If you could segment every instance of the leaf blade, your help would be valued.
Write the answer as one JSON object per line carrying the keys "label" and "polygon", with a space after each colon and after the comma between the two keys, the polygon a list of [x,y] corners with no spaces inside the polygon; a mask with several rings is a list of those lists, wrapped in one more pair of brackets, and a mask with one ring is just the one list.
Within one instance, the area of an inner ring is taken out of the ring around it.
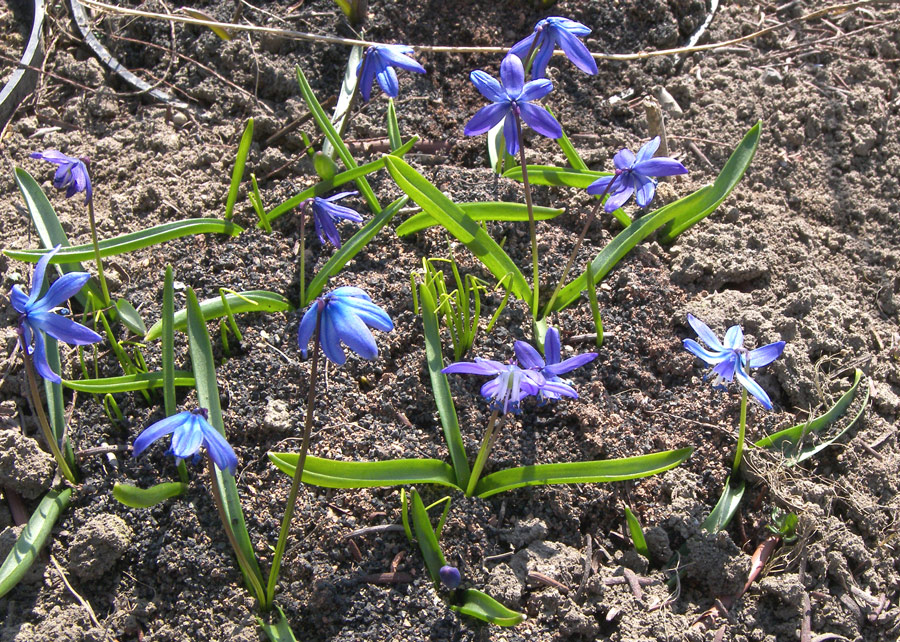
{"label": "leaf blade", "polygon": [[179,496],[187,490],[189,484],[178,482],[165,482],[146,489],[127,484],[115,483],[113,490],[113,497],[122,504],[134,508],[148,508],[156,505],[170,498]]}
{"label": "leaf blade", "polygon": [[[338,461],[307,455],[303,473],[303,482],[326,488],[358,488],[381,487],[411,484],[434,484],[459,489],[452,468],[444,462],[434,459],[404,459],[372,462]],[[293,476],[298,458],[298,453],[287,453],[269,452],[268,456],[273,465],[289,476]]]}

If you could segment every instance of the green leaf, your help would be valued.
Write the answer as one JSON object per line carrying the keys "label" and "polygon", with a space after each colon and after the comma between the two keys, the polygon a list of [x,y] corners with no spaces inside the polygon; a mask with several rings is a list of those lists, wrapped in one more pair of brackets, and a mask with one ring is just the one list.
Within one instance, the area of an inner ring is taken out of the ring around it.
{"label": "green leaf", "polygon": [[689,447],[681,449],[619,459],[579,462],[533,465],[503,470],[483,477],[477,484],[474,494],[483,498],[502,492],[526,486],[549,484],[590,483],[620,481],[645,477],[661,473],[681,464],[692,452],[694,448]]}
{"label": "green leaf", "polygon": [[[444,462],[434,459],[405,459],[371,462],[347,462],[320,458],[308,455],[303,470],[302,482],[326,488],[361,488],[394,486],[408,484],[435,484],[459,489],[452,468]],[[299,455],[295,453],[268,452],[269,459],[277,468],[289,476],[293,477]]]}
{"label": "green leaf", "polygon": [[[355,44],[350,50],[340,91],[331,121],[337,133],[346,131],[346,124],[351,117],[358,80],[357,70],[363,58],[363,47]],[[334,158],[335,150],[330,140],[325,140],[322,146],[322,152],[329,160]]]}
{"label": "green leaf", "polygon": [[703,529],[712,534],[716,533],[727,527],[738,507],[745,491],[745,483],[743,479],[731,483],[730,475],[726,482],[721,496],[716,505],[702,525]]}
{"label": "green leaf", "polygon": [[[504,202],[465,202],[456,204],[467,216],[476,221],[528,221],[528,214],[527,207],[524,203]],[[441,224],[429,214],[424,212],[413,215],[396,228],[396,233],[402,237],[436,225]],[[565,209],[534,206],[534,220],[550,220],[563,213]]]}
{"label": "green leaf", "polygon": [[402,145],[402,140],[394,102],[392,98],[388,98],[387,121],[387,126],[386,124],[388,138],[390,143],[391,151],[396,152]]}
{"label": "green leaf", "polygon": [[636,552],[650,560],[649,550],[643,532],[642,528],[637,518],[627,505],[624,507],[627,524]]}
{"label": "green leaf", "polygon": [[756,442],[755,446],[779,451],[785,457],[784,466],[792,466],[808,459],[832,444],[850,429],[861,417],[868,403],[871,391],[870,385],[866,387],[865,395],[859,410],[852,420],[836,433],[819,443],[803,442],[808,435],[815,434],[834,423],[844,415],[856,396],[863,374],[861,370],[856,368],[852,385],[827,412],[806,423],[797,425],[770,435]]}
{"label": "green leaf", "polygon": [[15,544],[0,568],[0,597],[6,595],[22,578],[31,566],[40,550],[43,546],[61,512],[69,505],[72,492],[71,488],[61,491],[49,490],[42,500],[17,539]]}
{"label": "green leaf", "polygon": [[333,159],[323,152],[316,152],[313,157],[313,165],[316,173],[322,181],[330,181],[337,175],[339,168]]}
{"label": "green leaf", "polygon": [[178,482],[166,482],[144,489],[131,485],[118,483],[114,484],[113,492],[114,498],[124,505],[134,508],[148,508],[156,505],[167,499],[181,495],[187,490],[189,484]]}
{"label": "green leaf", "polygon": [[224,217],[227,221],[232,219],[234,208],[238,194],[239,187],[242,180],[247,158],[252,142],[254,127],[254,120],[250,117],[246,125],[239,144],[233,169],[229,191],[227,196],[225,213]]}
{"label": "green leaf", "polygon": [[[174,282],[173,269],[171,265],[167,265],[165,270],[163,294],[162,315],[160,320],[162,337],[161,348],[161,358],[163,381],[165,413],[167,417],[175,414],[176,408],[176,387],[177,383],[175,367],[174,346]],[[193,377],[190,385],[194,386]]]}
{"label": "green leaf", "polygon": [[[165,386],[165,374],[163,370],[145,373],[137,373],[129,375],[94,379],[70,380],[63,380],[61,384],[70,389],[93,394],[105,394],[129,392],[159,388]],[[196,383],[190,371],[173,371],[173,385],[181,387],[193,387]]]}
{"label": "green leaf", "polygon": [[487,147],[489,162],[492,169],[497,175],[501,173],[501,165],[507,168],[515,167],[517,163],[516,158],[507,153],[503,131],[503,122],[500,122],[489,130],[487,134]]}
{"label": "green leaf", "polygon": [[447,377],[442,371],[443,365],[440,332],[436,309],[437,307],[432,291],[423,283],[419,288],[422,307],[422,314],[424,329],[427,364],[434,398],[441,422],[446,443],[451,457],[457,485],[462,488],[466,488],[469,482],[470,470]]}
{"label": "green leaf", "polygon": [[414,487],[411,491],[411,512],[414,530],[418,544],[433,582],[437,585],[440,581],[439,571],[446,563],[435,533],[431,525],[425,506],[417,491]]}
{"label": "green leaf", "polygon": [[[295,310],[288,300],[279,294],[263,290],[253,290],[226,295],[226,299],[233,314],[247,312],[290,312]],[[209,321],[226,316],[226,312],[221,296],[204,300],[200,304],[200,311],[204,320]],[[184,331],[187,326],[187,309],[182,309],[174,315],[174,330]],[[159,321],[150,328],[143,340],[150,342],[162,336],[162,321]]]}
{"label": "green leaf", "polygon": [[[48,408],[48,418],[57,442],[61,447],[66,433],[65,404],[61,384],[43,379]],[[61,364],[57,339],[45,334],[45,351],[48,364],[55,373],[61,373]],[[40,400],[32,400],[36,403]]]}
{"label": "green leaf", "polygon": [[[311,114],[317,125],[334,148],[348,170],[359,167],[319,103],[301,69],[298,65],[296,70],[301,93],[309,108]],[[365,178],[361,176],[356,181],[358,189],[371,210],[376,214],[380,212],[381,208],[373,191]]]}
{"label": "green leaf", "polygon": [[147,329],[139,313],[130,302],[123,298],[121,298],[115,303],[119,318],[126,327],[136,335],[142,336],[146,335]]}
{"label": "green leaf", "polygon": [[490,236],[456,204],[447,197],[423,176],[401,159],[391,156],[385,156],[386,167],[397,184],[408,195],[426,212],[436,220],[453,236],[468,247],[472,252],[500,282],[511,275],[509,290],[523,301],[531,301],[533,297],[532,292],[520,270],[510,258]]}
{"label": "green leaf", "polygon": [[313,278],[306,290],[306,305],[321,293],[330,277],[336,274],[355,256],[362,250],[365,246],[395,215],[407,203],[408,197],[403,196],[392,203],[360,229],[346,242],[339,248]]}
{"label": "green leaf", "polygon": [[273,625],[265,622],[260,618],[257,618],[257,622],[271,642],[297,642],[291,630],[286,617],[281,607],[275,605],[275,609],[278,611],[279,617],[277,623]]}
{"label": "green leaf", "polygon": [[518,625],[526,619],[526,614],[509,609],[487,594],[474,589],[466,589],[462,594],[461,604],[451,604],[451,609],[458,612],[499,626],[509,627]]}
{"label": "green leaf", "polygon": [[[529,181],[532,185],[553,186],[563,186],[581,189],[585,189],[592,183],[603,176],[610,176],[612,172],[598,171],[583,169],[561,168],[555,166],[535,165],[527,165]],[[522,182],[522,167],[514,167],[504,172],[503,177]]]}
{"label": "green leaf", "polygon": [[[159,244],[178,238],[205,233],[220,233],[237,237],[244,229],[233,223],[216,219],[189,219],[164,224],[136,232],[109,239],[102,240],[98,243],[101,257],[115,256]],[[76,246],[64,247],[50,260],[50,264],[60,264],[72,261],[94,260],[94,252],[92,243]],[[35,263],[49,250],[4,250],[5,254],[13,259]]]}
{"label": "green leaf", "polygon": [[[182,7],[179,9],[191,17],[201,21],[212,23],[216,22],[214,18],[202,11],[186,7]],[[215,24],[205,24],[205,26],[215,33],[219,38],[225,41],[229,41],[233,39],[233,37],[229,31]]]}
{"label": "green leaf", "polygon": [[562,132],[562,136],[556,140],[566,157],[571,167],[577,170],[587,170],[588,166],[583,160],[578,153],[563,130]]}

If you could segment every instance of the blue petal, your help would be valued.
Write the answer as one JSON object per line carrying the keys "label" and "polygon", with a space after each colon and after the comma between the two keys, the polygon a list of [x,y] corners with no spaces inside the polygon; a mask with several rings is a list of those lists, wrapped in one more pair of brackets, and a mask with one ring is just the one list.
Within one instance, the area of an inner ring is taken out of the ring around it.
{"label": "blue petal", "polygon": [[539,369],[545,367],[545,362],[538,351],[529,344],[523,341],[516,341],[514,345],[514,351],[520,365],[525,368],[535,368]]}
{"label": "blue petal", "polygon": [[571,371],[589,363],[595,359],[598,355],[592,352],[574,356],[555,364],[550,364],[543,370],[545,374],[560,375]]}
{"label": "blue petal", "polygon": [[192,413],[189,420],[183,423],[173,432],[171,446],[171,451],[177,458],[184,459],[192,456],[197,453],[203,441],[203,432],[200,423],[201,418]]}
{"label": "blue petal", "polygon": [[532,65],[532,78],[539,79],[546,77],[546,68],[553,54],[555,42],[554,38],[543,36],[538,51],[534,58]]}
{"label": "blue petal", "polygon": [[[651,159],[659,148],[661,141],[660,137],[656,136],[641,147],[636,156],[635,163],[642,163]],[[655,176],[657,175],[647,172],[647,175],[651,175]]]}
{"label": "blue petal", "polygon": [[609,183],[615,180],[616,176],[614,173],[613,175],[605,176],[599,178],[592,183],[587,188],[587,192],[592,195],[600,195],[607,191],[607,187]]}
{"label": "blue petal", "polygon": [[102,337],[92,330],[68,318],[52,313],[44,313],[30,317],[33,326],[59,340],[71,345],[88,345],[101,341]]}
{"label": "blue petal", "polygon": [[739,325],[734,325],[727,329],[724,341],[724,345],[725,349],[736,350],[743,348],[743,332]]}
{"label": "blue petal", "polygon": [[32,352],[32,361],[39,375],[46,380],[56,383],[60,383],[62,378],[52,370],[47,360],[45,342],[44,336],[39,332],[34,332],[34,346]]}
{"label": "blue petal", "polygon": [[52,284],[45,296],[32,306],[29,312],[33,314],[40,314],[51,310],[59,306],[70,298],[78,293],[89,279],[90,275],[84,272],[72,272],[64,275]]}
{"label": "blue petal", "polygon": [[751,378],[744,372],[740,370],[737,371],[736,376],[740,384],[744,386],[750,394],[758,400],[767,410],[771,410],[773,408],[773,404],[765,391]]}
{"label": "blue petal", "polygon": [[614,167],[621,170],[630,169],[633,165],[635,161],[635,155],[628,148],[623,148],[616,153],[613,159]]}
{"label": "blue petal", "polygon": [[508,53],[517,56],[523,60],[531,49],[532,43],[537,36],[536,32],[521,40],[511,47]]}
{"label": "blue petal", "polygon": [[14,285],[10,293],[10,300],[15,310],[21,314],[25,314],[28,300],[28,296],[19,285]]}
{"label": "blue petal", "polygon": [[652,178],[634,172],[633,176],[637,185],[635,196],[637,205],[642,208],[647,207],[654,198],[656,190],[656,181]]}
{"label": "blue petal", "polygon": [[365,300],[371,300],[368,294],[361,288],[354,286],[341,286],[331,291],[329,296],[334,297],[352,297],[361,298]]}
{"label": "blue petal", "polygon": [[666,157],[660,157],[636,162],[633,168],[635,172],[648,176],[660,177],[687,174],[688,170],[679,161]]}
{"label": "blue petal", "polygon": [[354,196],[360,193],[357,191],[345,191],[333,195],[323,199],[321,199],[330,202],[335,202],[349,196]]}
{"label": "blue petal", "polygon": [[521,59],[514,55],[507,55],[501,63],[500,72],[501,81],[506,94],[511,98],[516,98],[521,94],[524,84],[524,68]]}
{"label": "blue petal", "polygon": [[455,362],[442,369],[442,373],[448,374],[452,373],[461,374],[493,375],[506,371],[506,365],[496,361],[478,358],[473,362]]}
{"label": "blue petal", "polygon": [[724,379],[730,382],[733,380],[735,374],[739,372],[739,361],[737,355],[734,351],[729,351],[725,353],[725,358],[719,363],[713,367],[712,372]]}
{"label": "blue petal", "polygon": [[135,440],[133,446],[133,456],[137,457],[152,443],[164,436],[171,433],[185,423],[191,421],[192,413],[189,411],[184,411],[165,418],[153,424],[145,429]]}
{"label": "blue petal", "polygon": [[630,180],[621,175],[619,184],[606,201],[604,205],[604,210],[609,213],[623,206],[629,199],[633,193],[634,189]]}
{"label": "blue petal", "polygon": [[554,139],[562,137],[562,130],[560,125],[556,119],[543,107],[529,103],[521,103],[519,105],[522,118],[532,129],[545,136]]}
{"label": "blue petal", "polygon": [[62,245],[56,245],[51,251],[43,255],[37,264],[32,275],[31,290],[26,305],[30,307],[35,303],[40,295],[45,277],[46,268],[50,260],[59,250]]}
{"label": "blue petal", "polygon": [[498,81],[482,70],[475,70],[470,73],[470,80],[479,92],[486,98],[496,103],[504,102],[508,102],[509,98]]}
{"label": "blue petal", "polygon": [[400,45],[387,45],[379,47],[379,53],[386,64],[400,68],[409,71],[419,73],[426,73],[425,68],[415,60],[407,55],[414,52],[412,47]]}
{"label": "blue petal", "polygon": [[374,47],[368,49],[365,56],[358,69],[359,77],[358,81],[360,92],[365,102],[369,101],[373,84],[375,79],[376,67],[378,56]]}
{"label": "blue petal", "polygon": [[321,347],[326,357],[334,363],[338,365],[343,365],[346,361],[346,355],[341,347],[339,335],[332,319],[333,313],[331,306],[327,306],[323,313],[319,335]]}
{"label": "blue petal", "polygon": [[315,329],[318,305],[315,301],[306,311],[299,325],[298,332],[298,344],[301,350],[302,356],[306,357],[309,342]]}
{"label": "blue petal", "polygon": [[357,222],[361,222],[363,219],[362,215],[350,208],[340,205],[332,203],[328,203],[325,207],[326,211],[332,218],[350,220]]}
{"label": "blue petal", "polygon": [[585,25],[576,21],[562,17],[551,16],[543,20],[553,28],[556,33],[564,31],[576,36],[582,37],[591,34],[591,29]]}
{"label": "blue petal", "polygon": [[548,380],[541,388],[541,393],[550,398],[568,397],[573,398],[578,398],[578,394],[572,386],[560,380]]}
{"label": "blue petal", "polygon": [[333,219],[329,214],[318,208],[313,207],[315,229],[320,242],[324,245],[327,239],[337,248],[341,248],[341,241],[340,236]]}
{"label": "blue petal", "polygon": [[770,363],[780,356],[785,348],[785,341],[780,341],[752,350],[749,354],[749,368],[760,368]]}
{"label": "blue petal", "polygon": [[591,75],[595,75],[598,71],[596,63],[587,47],[574,35],[568,30],[557,30],[557,37],[561,47],[571,62],[577,67],[583,71]]}
{"label": "blue petal", "polygon": [[559,332],[555,327],[548,327],[544,340],[544,350],[547,364],[550,365],[558,364],[561,359],[561,344]]}
{"label": "blue petal", "polygon": [[519,152],[519,125],[517,117],[513,114],[508,114],[503,124],[503,132],[507,154],[514,156]]}
{"label": "blue petal", "polygon": [[341,302],[334,302],[329,305],[329,310],[337,333],[345,345],[364,359],[372,359],[378,356],[378,350],[373,336],[361,319],[356,315],[351,307],[345,305]]}
{"label": "blue petal", "polygon": [[396,98],[399,93],[399,84],[398,79],[393,67],[385,65],[376,71],[376,77],[379,84],[385,93],[392,98]]}
{"label": "blue petal", "polygon": [[517,100],[521,103],[521,101],[531,101],[539,99],[545,96],[553,90],[553,83],[547,79],[539,79],[530,81],[526,83],[521,94]]}
{"label": "blue petal", "polygon": [[393,330],[394,326],[390,317],[384,310],[370,301],[354,298],[346,298],[342,300],[343,304],[353,309],[354,313],[367,325],[384,332],[388,332]]}
{"label": "blue petal", "polygon": [[480,109],[465,126],[464,133],[468,136],[473,136],[482,134],[487,132],[509,114],[511,108],[508,103],[493,103]]}
{"label": "blue petal", "polygon": [[218,468],[229,473],[234,476],[238,461],[237,457],[233,449],[227,441],[214,427],[201,417],[198,417],[200,427],[203,434],[203,442],[211,458]]}
{"label": "blue petal", "polygon": [[683,344],[684,348],[711,366],[719,363],[726,359],[732,353],[725,351],[711,352],[702,347],[699,343],[691,339],[684,339]]}
{"label": "blue petal", "polygon": [[717,352],[721,352],[725,350],[724,346],[722,345],[714,334],[706,324],[688,312],[687,317],[688,322],[697,334],[700,339],[709,347]]}

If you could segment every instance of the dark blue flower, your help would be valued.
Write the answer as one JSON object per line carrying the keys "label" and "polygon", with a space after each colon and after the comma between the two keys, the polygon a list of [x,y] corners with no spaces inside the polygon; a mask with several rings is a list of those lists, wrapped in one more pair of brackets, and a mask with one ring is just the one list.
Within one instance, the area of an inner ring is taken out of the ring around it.
{"label": "dark blue flower", "polygon": [[574,356],[565,360],[561,360],[561,345],[559,332],[555,328],[549,327],[545,337],[545,360],[535,348],[523,341],[516,341],[514,348],[519,363],[524,367],[538,372],[544,377],[545,381],[540,390],[541,396],[547,399],[557,400],[563,396],[578,398],[577,393],[568,382],[559,376],[589,363],[597,357],[597,353],[592,352]]}
{"label": "dark blue flower", "polygon": [[680,162],[668,157],[653,157],[660,144],[660,137],[655,137],[642,147],[636,155],[627,149],[620,150],[614,157],[615,171],[613,175],[602,177],[587,187],[588,194],[597,195],[607,192],[610,196],[604,205],[605,211],[612,212],[626,203],[632,194],[636,194],[636,201],[639,207],[644,208],[651,202],[655,194],[657,182],[653,177],[659,177],[685,174],[689,172]]}
{"label": "dark blue flower", "polygon": [[496,377],[482,386],[480,393],[483,397],[489,400],[493,409],[499,410],[504,414],[508,412],[518,413],[521,400],[529,396],[537,396],[540,392],[542,387],[545,383],[544,378],[538,371],[524,370],[514,363],[507,364],[487,359],[475,358],[475,362],[456,362],[442,369],[442,373],[473,374]]}
{"label": "dark blue flower", "polygon": [[358,195],[357,190],[339,193],[326,198],[315,197],[308,200],[304,205],[308,203],[312,210],[316,233],[320,241],[324,245],[327,239],[337,248],[341,248],[341,239],[335,223],[336,220],[345,219],[360,222],[364,219],[355,210],[336,204],[337,201],[351,195]]}
{"label": "dark blue flower", "polygon": [[33,358],[34,366],[43,378],[58,384],[62,380],[50,367],[47,361],[44,333],[56,339],[72,345],[86,345],[98,342],[103,338],[95,332],[69,319],[53,312],[67,300],[79,292],[91,276],[86,272],[70,272],[57,279],[43,297],[39,297],[44,281],[46,269],[51,259],[61,248],[58,244],[53,250],[43,255],[36,265],[32,277],[30,294],[26,294],[19,285],[14,286],[10,294],[10,300],[14,308],[20,315],[18,321],[24,347]]}
{"label": "dark blue flower", "polygon": [[767,394],[748,374],[747,368],[760,368],[772,362],[782,354],[785,344],[783,340],[749,351],[743,347],[743,333],[740,327],[736,325],[729,328],[726,333],[723,346],[706,324],[689,313],[687,317],[689,323],[703,343],[711,349],[708,350],[692,339],[684,339],[683,344],[686,349],[709,365],[713,366],[712,371],[715,375],[713,386],[724,388],[722,381],[732,382],[734,378],[767,409],[771,410],[773,406]]}
{"label": "dark blue flower", "polygon": [[563,136],[561,126],[545,108],[530,103],[547,95],[554,88],[550,80],[540,79],[524,83],[524,70],[521,60],[514,55],[509,55],[501,62],[500,75],[502,84],[482,70],[475,70],[470,75],[471,81],[482,95],[493,102],[492,104],[481,108],[467,124],[464,131],[467,136],[479,135],[488,131],[504,120],[503,130],[507,152],[514,156],[519,150],[518,116],[538,133],[553,139]]}
{"label": "dark blue flower", "polygon": [[373,82],[375,79],[386,94],[395,99],[399,92],[399,83],[394,67],[417,73],[426,73],[425,69],[416,61],[408,55],[413,53],[413,48],[405,45],[376,45],[368,48],[357,69],[359,89],[364,101],[369,101]]}
{"label": "dark blue flower", "polygon": [[534,47],[538,49],[532,65],[532,78],[544,78],[546,67],[557,45],[561,48],[574,65],[592,76],[598,72],[596,63],[586,46],[578,39],[591,33],[591,29],[580,23],[561,17],[549,17],[539,21],[534,28],[534,33],[514,45],[509,52],[523,60]]}
{"label": "dark blue flower", "polygon": [[346,360],[346,356],[341,346],[341,341],[352,351],[366,359],[372,359],[378,356],[377,346],[368,326],[386,332],[393,330],[393,323],[385,311],[373,303],[368,295],[361,288],[345,286],[336,289],[312,303],[304,315],[299,326],[298,339],[302,354],[306,357],[308,344],[314,333],[319,306],[323,307],[319,332],[320,343],[325,356],[335,364],[342,365]]}
{"label": "dark blue flower", "polygon": [[442,584],[447,588],[454,591],[461,583],[461,575],[458,569],[449,565],[444,565],[439,570],[439,576]]}
{"label": "dark blue flower", "polygon": [[44,160],[55,164],[59,166],[54,176],[53,185],[58,189],[67,188],[66,197],[68,198],[79,192],[84,192],[86,197],[85,204],[89,203],[92,199],[92,187],[85,160],[68,156],[54,149],[49,149],[42,153],[36,152],[30,154],[31,158]]}
{"label": "dark blue flower", "polygon": [[197,454],[201,446],[205,447],[210,457],[219,469],[234,475],[238,461],[235,453],[224,437],[208,422],[208,411],[204,408],[199,408],[189,411],[184,411],[165,418],[146,428],[135,440],[133,446],[133,456],[137,457],[152,443],[166,435],[173,434],[170,451],[179,462]]}

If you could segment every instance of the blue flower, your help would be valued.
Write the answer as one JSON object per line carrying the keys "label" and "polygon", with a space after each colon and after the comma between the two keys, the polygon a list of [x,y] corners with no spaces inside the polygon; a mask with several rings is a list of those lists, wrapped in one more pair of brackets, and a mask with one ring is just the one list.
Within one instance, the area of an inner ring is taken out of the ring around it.
{"label": "blue flower", "polygon": [[692,339],[684,339],[683,344],[686,349],[709,365],[713,366],[712,371],[715,375],[713,386],[724,388],[722,381],[732,382],[734,378],[767,409],[771,410],[773,406],[766,392],[749,376],[747,368],[760,368],[772,362],[782,354],[785,344],[783,340],[749,351],[743,347],[743,333],[740,327],[736,325],[729,328],[726,333],[723,346],[706,324],[689,313],[686,318],[701,340],[710,349],[708,350]]}
{"label": "blue flower", "polygon": [[399,91],[399,83],[394,67],[417,73],[426,73],[425,69],[416,61],[407,55],[413,53],[413,48],[405,45],[376,45],[368,48],[357,69],[359,89],[364,101],[369,102],[373,82],[376,78],[384,93],[393,98],[397,98]]}
{"label": "blue flower", "polygon": [[559,331],[551,327],[547,331],[545,338],[545,351],[546,361],[534,347],[524,341],[516,341],[514,348],[519,363],[526,368],[539,372],[545,380],[540,391],[542,397],[553,400],[557,400],[563,396],[578,398],[577,393],[568,382],[559,376],[589,363],[597,357],[597,353],[592,352],[574,356],[565,360],[561,360],[561,347]]}
{"label": "blue flower", "polygon": [[53,250],[43,255],[36,265],[32,277],[30,294],[26,294],[19,285],[14,286],[10,294],[10,300],[15,310],[20,314],[18,322],[23,346],[32,357],[36,369],[43,378],[55,383],[60,383],[61,379],[50,367],[47,361],[44,334],[72,345],[86,345],[98,342],[103,338],[95,332],[69,319],[53,312],[67,300],[79,292],[91,276],[85,272],[70,272],[57,279],[43,297],[39,297],[44,281],[46,268],[50,260],[61,249],[58,244]]}
{"label": "blue flower", "polygon": [[152,443],[166,435],[172,433],[172,441],[170,451],[176,458],[177,462],[195,455],[203,445],[210,457],[219,469],[234,475],[238,461],[235,453],[224,437],[208,422],[208,411],[204,408],[198,408],[190,411],[184,411],[165,418],[146,428],[135,440],[133,446],[133,456],[137,457]]}
{"label": "blue flower", "polygon": [[79,192],[84,192],[86,197],[85,202],[86,206],[92,199],[92,187],[85,160],[68,156],[56,150],[50,149],[41,153],[36,151],[30,155],[31,158],[44,160],[58,165],[52,184],[58,189],[66,188],[66,199]]}
{"label": "blue flower", "polygon": [[487,359],[475,358],[475,362],[456,362],[442,369],[443,373],[473,374],[496,377],[482,386],[480,393],[483,397],[490,400],[491,407],[505,413],[509,412],[518,413],[521,400],[529,396],[537,396],[545,383],[544,378],[538,371],[524,370],[514,363],[507,364]]}
{"label": "blue flower", "polygon": [[439,576],[442,584],[447,588],[451,590],[457,589],[461,582],[461,575],[459,570],[455,567],[448,565],[444,565],[439,570]]}
{"label": "blue flower", "polygon": [[669,157],[653,157],[660,144],[660,137],[655,137],[642,147],[636,155],[626,148],[621,150],[613,157],[615,171],[613,175],[602,177],[588,186],[587,193],[594,195],[600,195],[607,191],[610,195],[604,206],[606,212],[612,212],[626,203],[633,193],[636,195],[636,201],[639,207],[644,208],[651,202],[655,194],[657,182],[653,177],[669,176],[689,173],[687,169],[679,162]]}
{"label": "blue flower", "polygon": [[336,204],[335,202],[348,196],[357,195],[357,190],[339,193],[326,198],[315,197],[307,201],[312,210],[316,233],[320,241],[324,245],[327,239],[337,248],[341,248],[341,239],[335,224],[336,220],[345,219],[359,222],[363,220],[362,216],[352,209]]}
{"label": "blue flower", "polygon": [[318,309],[322,308],[319,336],[322,349],[326,357],[335,364],[341,365],[345,363],[346,356],[341,346],[341,341],[351,350],[363,358],[370,359],[377,357],[378,351],[374,338],[367,326],[386,332],[393,330],[393,323],[385,311],[373,303],[368,295],[361,288],[345,286],[337,288],[323,297],[319,297],[307,310],[300,323],[298,333],[298,340],[303,356],[307,355],[307,346],[315,331]]}
{"label": "blue flower", "polygon": [[547,95],[553,88],[552,82],[546,79],[534,80],[524,83],[524,70],[521,60],[513,55],[509,55],[501,62],[500,75],[502,84],[482,70],[471,71],[470,79],[481,94],[493,102],[479,110],[467,124],[464,131],[467,136],[479,135],[488,131],[504,120],[503,130],[507,152],[514,156],[519,150],[518,116],[540,134],[555,139],[562,136],[561,126],[545,108],[530,103]]}
{"label": "blue flower", "polygon": [[509,52],[523,60],[533,48],[539,49],[532,64],[532,78],[544,78],[546,67],[557,45],[561,48],[574,65],[592,76],[598,72],[596,63],[589,51],[579,38],[591,34],[591,29],[580,23],[561,17],[549,17],[539,21],[534,28],[534,33],[514,45]]}

